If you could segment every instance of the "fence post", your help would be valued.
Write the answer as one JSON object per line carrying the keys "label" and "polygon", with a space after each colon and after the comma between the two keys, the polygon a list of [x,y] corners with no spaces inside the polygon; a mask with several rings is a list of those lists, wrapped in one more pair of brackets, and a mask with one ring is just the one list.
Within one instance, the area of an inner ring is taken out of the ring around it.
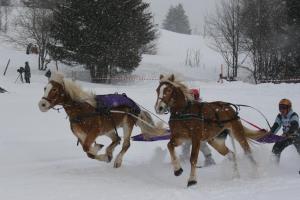
{"label": "fence post", "polygon": [[4,77],[6,74],[7,70],[10,63],[10,57],[9,59],[4,72],[3,75]]}

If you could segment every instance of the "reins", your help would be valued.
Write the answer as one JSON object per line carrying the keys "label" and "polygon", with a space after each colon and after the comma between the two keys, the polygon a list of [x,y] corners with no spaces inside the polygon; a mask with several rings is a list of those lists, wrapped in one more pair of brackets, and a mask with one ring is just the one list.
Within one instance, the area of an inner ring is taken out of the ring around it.
{"label": "reins", "polygon": [[[117,113],[129,115],[141,121],[145,124],[152,128],[156,128],[156,127],[144,120],[140,117],[133,114],[132,113],[118,110],[106,110],[108,111],[104,113],[108,116],[109,116],[109,113]],[[83,120],[87,118],[89,118],[103,115],[103,113],[101,112],[93,112],[83,115],[81,115],[71,119],[69,120],[73,123],[79,123]],[[60,108],[53,108],[55,107],[51,108],[59,112],[64,107]],[[112,117],[113,125],[114,123],[114,128],[117,134],[116,126],[114,121]],[[161,120],[165,123],[166,123],[163,119],[159,119]],[[152,113],[151,113],[151,114],[155,115]]]}
{"label": "reins", "polygon": [[[217,120],[212,120],[206,119],[201,115],[203,114],[184,113],[172,114],[171,112],[170,120],[183,120],[192,119],[209,122],[223,123],[227,123],[228,122],[239,118],[245,122],[256,128],[260,130],[264,130],[263,129],[252,123],[246,120],[239,117],[239,110],[241,110],[241,107],[245,107],[250,108],[256,111],[263,117],[267,124],[270,129],[271,129],[271,126],[265,115],[259,110],[256,108],[255,107],[243,104],[235,104],[226,102],[226,104],[227,104],[234,107],[236,111],[236,117],[233,118],[228,120],[219,120],[216,112],[216,116]],[[190,104],[190,102],[187,102],[187,107],[186,105],[185,110]],[[202,105],[205,102],[201,102]]]}
{"label": "reins", "polygon": [[138,106],[142,108],[148,112],[152,115],[154,116],[165,124],[168,125],[168,123],[157,115],[156,114],[152,112],[148,109],[144,107],[140,104],[136,103]]}
{"label": "reins", "polygon": [[[259,110],[256,108],[248,105],[240,104],[234,104],[239,107],[239,111],[240,109],[240,107],[246,107],[251,108],[258,112],[260,115],[261,113],[261,115],[265,120],[270,129],[271,129],[271,126],[265,115]],[[243,121],[244,121],[250,124],[251,126],[251,123],[243,119]],[[253,124],[254,128],[256,126],[256,128],[260,129],[262,128],[260,128]]]}

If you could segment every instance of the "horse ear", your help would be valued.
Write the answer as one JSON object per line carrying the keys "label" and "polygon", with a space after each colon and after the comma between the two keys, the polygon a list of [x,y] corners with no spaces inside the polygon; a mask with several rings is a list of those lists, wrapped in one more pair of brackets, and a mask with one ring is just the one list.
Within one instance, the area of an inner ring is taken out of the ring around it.
{"label": "horse ear", "polygon": [[172,74],[168,79],[169,81],[174,82],[175,78],[174,74]]}
{"label": "horse ear", "polygon": [[165,77],[161,74],[160,73],[160,78],[159,76],[160,80],[161,80]]}

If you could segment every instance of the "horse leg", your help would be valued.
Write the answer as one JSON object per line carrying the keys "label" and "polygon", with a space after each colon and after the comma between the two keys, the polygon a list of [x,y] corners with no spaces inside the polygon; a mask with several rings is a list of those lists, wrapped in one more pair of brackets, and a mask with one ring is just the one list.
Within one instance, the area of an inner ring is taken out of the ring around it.
{"label": "horse leg", "polygon": [[124,137],[124,139],[121,151],[120,151],[115,160],[114,165],[115,168],[119,168],[121,166],[123,158],[124,155],[130,146],[130,138],[134,123],[133,121],[130,123],[125,123],[123,127]]}
{"label": "horse leg", "polygon": [[229,150],[227,146],[225,144],[225,138],[219,139],[214,138],[208,141],[208,143],[222,155],[227,157],[230,161],[233,161],[233,167],[235,174],[236,177],[240,177],[240,173],[239,173],[237,161],[236,156],[233,152]]}
{"label": "horse leg", "polygon": [[214,138],[208,141],[208,143],[217,151],[222,155],[227,157],[229,160],[233,160],[234,153],[228,149],[228,148],[225,144],[225,140],[221,139],[218,139]]}
{"label": "horse leg", "polygon": [[106,153],[105,155],[108,163],[109,162],[112,160],[113,156],[113,152],[115,148],[119,143],[120,145],[120,141],[121,139],[115,131],[114,129],[113,131],[112,131],[107,134],[106,135],[110,138],[111,138],[112,141],[110,145],[106,148]]}
{"label": "horse leg", "polygon": [[92,132],[91,132],[87,134],[86,135],[85,139],[83,141],[82,145],[83,149],[87,154],[88,157],[94,159],[98,152],[101,148],[101,146],[100,145],[96,145],[92,146],[92,145],[95,141],[98,135],[96,131]]}
{"label": "horse leg", "polygon": [[192,141],[192,147],[190,161],[191,166],[190,177],[189,176],[187,187],[197,184],[196,169],[196,168],[198,157],[199,152],[200,148],[200,144],[201,142],[197,138],[193,138]]}
{"label": "horse leg", "polygon": [[253,166],[255,166],[257,165],[255,160],[254,159],[251,151],[250,146],[244,133],[244,129],[240,121],[236,121],[236,122],[232,124],[232,132],[234,137],[239,143],[243,149],[247,157],[250,161]]}
{"label": "horse leg", "polygon": [[[91,138],[88,139],[89,141],[86,140],[87,138],[87,134],[83,132],[77,131],[76,131],[72,129],[74,133],[77,137],[79,141],[82,146],[84,151],[86,152],[88,157],[92,159],[95,159],[95,156],[99,150],[104,146],[100,144],[97,144],[93,146],[91,145],[92,143],[96,138],[93,139]],[[90,144],[89,149],[87,146],[89,145],[88,143],[90,143]],[[92,140],[94,140],[91,143],[89,142]]]}
{"label": "horse leg", "polygon": [[167,146],[170,154],[171,160],[174,170],[174,175],[177,176],[181,175],[183,171],[183,169],[181,168],[179,160],[177,156],[176,157],[175,146],[176,148],[179,144],[180,145],[178,140],[173,137],[172,136]]}

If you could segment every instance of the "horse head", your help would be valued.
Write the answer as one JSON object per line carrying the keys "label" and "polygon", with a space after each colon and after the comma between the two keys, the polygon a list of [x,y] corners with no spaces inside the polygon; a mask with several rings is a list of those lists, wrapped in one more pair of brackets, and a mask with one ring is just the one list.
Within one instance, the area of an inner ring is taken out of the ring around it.
{"label": "horse head", "polygon": [[62,105],[64,102],[66,94],[64,87],[64,78],[63,74],[56,72],[52,72],[49,78],[49,82],[48,83],[45,87],[44,90],[44,94],[43,96],[39,102],[39,107],[42,112],[45,112],[57,105]]}
{"label": "horse head", "polygon": [[160,75],[160,81],[159,85],[156,90],[157,94],[157,99],[155,105],[155,110],[157,114],[163,114],[168,112],[170,108],[175,107],[180,107],[186,104],[187,100],[191,100],[193,99],[187,87],[183,84],[177,80],[175,78],[174,74],[171,75],[166,77],[162,75]]}

